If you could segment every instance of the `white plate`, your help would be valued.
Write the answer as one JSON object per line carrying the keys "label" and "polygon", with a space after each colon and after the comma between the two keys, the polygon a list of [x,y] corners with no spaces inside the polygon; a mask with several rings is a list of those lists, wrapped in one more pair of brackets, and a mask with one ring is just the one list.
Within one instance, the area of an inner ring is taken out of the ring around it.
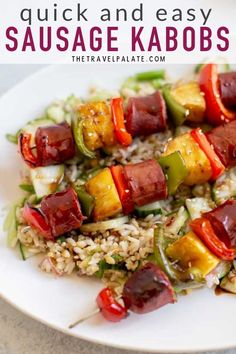
{"label": "white plate", "polygon": [[[191,295],[180,297],[177,304],[166,306],[155,312],[144,315],[131,314],[129,318],[117,324],[112,324],[103,320],[99,314],[93,319],[85,322],[72,330],[68,330],[68,324],[94,308],[94,300],[101,285],[98,281],[75,276],[58,278],[40,272],[37,266],[38,259],[32,259],[25,262],[20,260],[19,252],[6,248],[5,234],[1,233],[0,246],[0,295],[23,312],[44,323],[66,333],[95,342],[108,345],[136,350],[143,350],[157,352],[175,352],[207,350],[228,348],[236,346],[236,341],[234,321],[236,317],[236,299],[232,296],[215,296],[213,291],[207,290],[194,291]],[[128,65],[88,66],[65,65],[46,68],[18,85],[0,99],[0,183],[1,189],[0,204],[1,208],[17,198],[19,194],[18,186],[20,161],[16,152],[16,146],[8,143],[5,138],[5,134],[9,132],[15,132],[22,124],[38,115],[50,101],[56,98],[64,97],[72,93],[85,95],[89,86],[95,82],[106,88],[118,88],[123,79],[135,72],[149,69],[153,67]],[[184,66],[168,66],[167,71],[173,76],[180,76],[191,68]],[[3,215],[0,215],[0,222],[2,225]]]}

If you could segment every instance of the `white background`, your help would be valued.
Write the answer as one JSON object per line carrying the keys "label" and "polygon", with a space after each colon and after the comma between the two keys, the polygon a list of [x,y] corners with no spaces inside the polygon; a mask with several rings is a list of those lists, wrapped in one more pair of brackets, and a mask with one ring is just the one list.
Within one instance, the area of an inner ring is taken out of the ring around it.
{"label": "white background", "polygon": [[[206,52],[200,53],[198,49],[193,52],[189,52],[181,51],[181,46],[176,52],[170,52],[166,54],[166,63],[197,63],[209,57],[214,58],[221,56],[227,57],[230,63],[236,63],[236,55],[235,48],[236,38],[235,34],[236,30],[235,25],[235,0],[195,0],[119,0],[119,2],[107,0],[57,0],[53,1],[49,0],[9,0],[11,1],[0,0],[0,62],[5,63],[72,63],[71,55],[80,54],[82,52],[74,53],[68,51],[68,53],[58,53],[55,49],[50,52],[40,52],[39,50],[35,52],[6,52],[5,47],[4,32],[7,27],[12,26],[16,26],[19,30],[19,43],[22,47],[22,37],[27,23],[22,22],[19,17],[20,11],[24,8],[32,8],[33,16],[32,30],[37,41],[38,26],[40,25],[56,27],[61,26],[66,26],[70,28],[72,38],[75,27],[82,26],[82,30],[84,31],[86,44],[88,43],[88,29],[94,26],[99,26],[104,28],[107,26],[116,26],[117,24],[113,19],[111,23],[99,21],[99,15],[102,8],[111,8],[113,15],[116,8],[127,8],[128,14],[142,2],[144,5],[144,18],[143,22],[132,22],[130,15],[129,21],[117,23],[120,26],[118,40],[120,50],[118,54],[123,55],[131,54],[130,49],[130,26],[145,26],[144,37],[145,44],[150,36],[150,27],[157,26],[160,31],[160,37],[162,32],[161,30],[163,26],[176,26],[180,32],[182,27],[191,26],[195,27],[197,32],[199,28],[203,23],[200,13],[200,8],[207,9],[212,8],[212,13],[206,25],[210,27],[215,35],[218,26],[227,26],[232,36],[231,46],[228,52],[217,53],[214,49],[210,52]],[[64,8],[71,8],[75,10],[78,2],[80,2],[82,7],[88,7],[88,22],[67,22],[60,20],[56,23],[51,20],[50,23],[40,22],[35,19],[36,10],[39,6],[40,9],[49,8],[52,12],[54,3],[57,3],[60,11]],[[181,8],[183,11],[183,22],[172,22],[171,17],[174,8]],[[166,9],[168,21],[162,22],[155,20],[155,12],[161,8]],[[193,22],[186,22],[186,10],[190,8],[196,8],[197,19]],[[105,47],[99,54],[107,54]],[[87,48],[86,54],[95,54]],[[213,39],[214,47],[216,43],[216,35]],[[164,42],[162,37],[160,42]],[[104,42],[106,42],[104,33]],[[153,54],[161,54],[157,52]]]}

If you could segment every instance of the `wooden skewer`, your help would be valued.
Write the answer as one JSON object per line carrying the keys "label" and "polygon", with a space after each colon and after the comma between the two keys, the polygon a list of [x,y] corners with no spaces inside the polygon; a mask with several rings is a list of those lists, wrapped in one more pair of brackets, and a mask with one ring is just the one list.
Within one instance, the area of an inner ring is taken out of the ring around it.
{"label": "wooden skewer", "polygon": [[100,309],[98,308],[96,309],[92,312],[76,321],[73,323],[69,325],[69,329],[72,329],[73,328],[79,324],[92,317],[99,313],[100,313]]}
{"label": "wooden skewer", "polygon": [[[74,328],[74,327],[90,318],[91,318],[97,314],[100,313],[101,310],[98,308],[96,308],[96,309],[87,315],[83,317],[71,324],[70,324],[68,328],[70,329]],[[120,295],[116,297],[116,300],[120,300],[122,297],[122,295]]]}

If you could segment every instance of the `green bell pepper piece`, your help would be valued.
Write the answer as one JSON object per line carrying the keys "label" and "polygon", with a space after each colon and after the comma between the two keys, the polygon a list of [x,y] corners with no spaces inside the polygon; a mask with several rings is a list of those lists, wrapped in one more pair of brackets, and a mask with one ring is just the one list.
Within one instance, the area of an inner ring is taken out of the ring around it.
{"label": "green bell pepper piece", "polygon": [[169,155],[161,157],[158,162],[161,166],[167,178],[168,191],[170,195],[173,195],[176,191],[179,186],[184,180],[188,174],[188,172],[184,161],[179,151],[175,151],[177,152],[172,153]]}
{"label": "green bell pepper piece", "polygon": [[166,102],[167,108],[173,121],[176,126],[179,126],[183,124],[187,117],[189,113],[188,109],[187,109],[175,100],[171,93],[170,86],[166,85],[162,90],[163,96]]}
{"label": "green bell pepper piece", "polygon": [[95,158],[95,153],[87,148],[84,141],[83,132],[83,119],[78,118],[80,117],[75,117],[72,125],[73,134],[77,147],[82,154],[90,158]]}
{"label": "green bell pepper piece", "polygon": [[178,281],[180,280],[179,275],[172,265],[171,264],[167,257],[165,253],[165,250],[168,244],[167,238],[165,237],[163,228],[159,227],[154,230],[154,252],[155,258],[157,263],[161,268],[168,276],[172,281]]}
{"label": "green bell pepper piece", "polygon": [[89,218],[90,217],[93,210],[95,203],[95,198],[88,193],[87,193],[84,186],[76,186],[75,189],[78,196],[79,201],[80,201],[83,213]]}

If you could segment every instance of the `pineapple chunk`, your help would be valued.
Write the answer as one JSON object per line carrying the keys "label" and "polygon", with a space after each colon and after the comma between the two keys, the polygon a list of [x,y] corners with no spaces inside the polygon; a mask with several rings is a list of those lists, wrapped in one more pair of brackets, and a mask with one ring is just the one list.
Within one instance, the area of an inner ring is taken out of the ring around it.
{"label": "pineapple chunk", "polygon": [[111,146],[115,144],[115,140],[114,129],[110,108],[106,102],[98,102],[88,103],[81,105],[77,108],[77,113],[81,120],[83,118],[83,135],[85,144],[87,148],[93,151],[97,149],[101,148],[105,146]]}
{"label": "pineapple chunk", "polygon": [[166,248],[166,252],[169,257],[174,260],[178,262],[180,266],[184,269],[192,268],[197,268],[201,273],[203,277],[204,277],[216,267],[220,261],[217,257],[212,254],[208,249],[192,231],[184,236]]}
{"label": "pineapple chunk", "polygon": [[201,93],[199,86],[197,82],[188,82],[190,83],[185,83],[180,85],[176,87],[171,90],[171,94],[176,101],[187,109],[189,112],[187,119],[189,121],[198,123],[203,121],[206,108],[206,105],[205,100],[202,94]]}
{"label": "pineapple chunk", "polygon": [[118,213],[122,211],[122,207],[116,187],[114,182],[109,168],[105,168],[99,173],[94,177],[88,181],[85,185],[87,192],[95,198],[95,204],[93,212],[94,220],[97,221],[105,219],[105,218],[113,216]]}
{"label": "pineapple chunk", "polygon": [[188,132],[175,138],[169,141],[164,152],[164,156],[168,155],[176,151],[180,152],[187,168],[188,174],[184,181],[185,185],[192,185],[204,183],[208,181],[212,175],[212,171],[210,163],[204,152],[200,148],[199,146]]}

